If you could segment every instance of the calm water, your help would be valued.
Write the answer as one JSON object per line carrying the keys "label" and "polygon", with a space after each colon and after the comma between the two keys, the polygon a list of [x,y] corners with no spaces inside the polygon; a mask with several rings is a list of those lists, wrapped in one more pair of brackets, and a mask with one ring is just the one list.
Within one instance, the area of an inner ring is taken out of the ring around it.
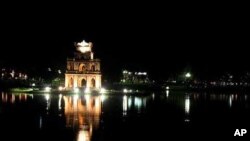
{"label": "calm water", "polygon": [[145,96],[131,96],[122,94],[118,95],[100,95],[96,96],[86,95],[38,94],[12,93],[0,92],[0,140],[16,140],[17,137],[20,140],[49,140],[72,141],[108,141],[131,140],[167,140],[171,137],[188,137],[192,138],[207,137],[215,137],[219,136],[226,137],[233,137],[236,128],[247,128],[250,135],[250,102],[248,94],[235,94],[191,93],[166,91],[162,93],[155,93]]}

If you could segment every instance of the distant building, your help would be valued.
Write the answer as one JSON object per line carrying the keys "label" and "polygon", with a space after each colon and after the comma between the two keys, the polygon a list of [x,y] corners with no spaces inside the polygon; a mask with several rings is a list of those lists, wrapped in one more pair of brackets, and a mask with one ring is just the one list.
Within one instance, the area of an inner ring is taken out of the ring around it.
{"label": "distant building", "polygon": [[143,84],[150,83],[147,72],[132,72],[125,70],[122,72],[122,76],[121,83],[125,83],[130,84],[128,83],[139,84]]}
{"label": "distant building", "polygon": [[0,79],[4,80],[8,79],[9,80],[27,80],[28,78],[27,74],[19,72],[16,70],[8,68],[1,68],[0,71],[1,76]]}
{"label": "distant building", "polygon": [[100,60],[98,59],[94,59],[94,54],[92,51],[92,43],[90,42],[88,43],[83,40],[83,41],[79,43],[75,43],[75,46],[77,50],[74,55],[74,58],[68,59],[67,60],[67,67],[65,75],[65,88],[68,89],[79,87],[79,88],[83,88],[100,89],[101,87],[101,77],[100,64]]}

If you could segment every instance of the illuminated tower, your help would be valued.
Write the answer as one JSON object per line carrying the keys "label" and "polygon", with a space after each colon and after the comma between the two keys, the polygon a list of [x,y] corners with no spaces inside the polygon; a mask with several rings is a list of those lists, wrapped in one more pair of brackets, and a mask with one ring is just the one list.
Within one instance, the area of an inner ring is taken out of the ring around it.
{"label": "illuminated tower", "polygon": [[75,43],[75,46],[77,50],[74,55],[74,58],[68,59],[67,60],[67,69],[65,75],[65,88],[67,89],[71,89],[76,87],[81,88],[89,88],[93,90],[99,90],[101,87],[101,77],[100,64],[100,60],[98,59],[94,59],[94,53],[92,52],[92,48],[93,44],[90,42],[88,43],[83,40],[83,41],[79,43]]}

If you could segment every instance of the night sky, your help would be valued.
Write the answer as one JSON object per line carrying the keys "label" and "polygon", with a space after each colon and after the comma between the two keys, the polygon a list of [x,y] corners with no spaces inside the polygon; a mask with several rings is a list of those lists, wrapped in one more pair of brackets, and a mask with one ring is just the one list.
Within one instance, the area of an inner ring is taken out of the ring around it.
{"label": "night sky", "polygon": [[[52,6],[36,4],[32,7],[27,5],[23,7],[16,5],[8,5],[7,8],[1,9],[0,42],[1,50],[0,55],[0,64],[3,66],[15,66],[29,71],[39,69],[40,71],[48,67],[65,67],[67,57],[72,55],[75,49],[72,42],[84,40],[93,42],[94,46],[95,57],[102,59],[102,70],[106,78],[117,79],[123,68],[139,71],[148,71],[150,76],[154,78],[167,78],[171,74],[176,74],[181,72],[188,68],[198,76],[207,76],[219,74],[223,72],[242,72],[250,70],[250,56],[247,50],[249,46],[249,22],[244,11],[240,11],[232,9],[211,8],[193,8],[189,7],[184,8],[180,7],[170,9],[168,5],[153,5],[149,4],[145,5],[137,4],[132,5],[118,4],[115,6],[98,4],[86,5],[50,5]],[[11,11],[15,9],[16,12]]]}

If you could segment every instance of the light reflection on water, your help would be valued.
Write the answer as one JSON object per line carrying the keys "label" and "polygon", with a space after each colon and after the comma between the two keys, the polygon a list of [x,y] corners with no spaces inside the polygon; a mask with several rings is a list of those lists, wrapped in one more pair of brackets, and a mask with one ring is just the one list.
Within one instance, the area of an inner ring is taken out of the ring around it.
{"label": "light reflection on water", "polygon": [[[53,115],[53,111],[58,110],[59,118],[63,119],[65,118],[64,126],[68,129],[72,129],[76,134],[75,139],[78,141],[91,141],[94,132],[99,130],[101,118],[106,114],[102,111],[112,111],[108,113],[112,113],[116,109],[120,109],[120,114],[124,119],[128,119],[135,114],[144,116],[145,113],[149,113],[149,109],[160,103],[164,104],[159,108],[163,111],[169,107],[169,105],[163,105],[168,104],[173,105],[176,107],[181,107],[183,115],[182,121],[189,122],[195,122],[192,115],[197,108],[204,108],[198,103],[203,103],[200,101],[217,101],[230,109],[236,104],[242,102],[249,108],[248,103],[248,99],[247,95],[233,94],[210,94],[188,93],[177,93],[171,92],[171,96],[169,90],[165,92],[161,93],[155,93],[148,95],[143,96],[123,95],[105,95],[107,94],[95,95],[86,94],[84,95],[76,94],[72,95],[54,94],[31,94],[21,93],[17,94],[1,92],[0,106],[0,110],[1,114],[4,114],[1,109],[8,110],[13,110],[11,109],[4,109],[6,104],[10,104],[15,105],[28,102],[34,101],[39,104],[44,105],[45,112],[47,116],[43,115],[41,111],[37,121],[37,125],[39,129],[43,129],[46,123],[46,118]],[[116,103],[119,103],[115,106],[111,106]],[[154,109],[155,111],[160,110],[158,109]],[[168,116],[174,116],[173,114]],[[197,105],[201,107],[195,106]]]}
{"label": "light reflection on water", "polygon": [[87,141],[91,140],[92,132],[93,134],[93,129],[97,129],[99,125],[101,110],[101,97],[99,96],[92,96],[88,95],[82,96],[76,94],[72,96],[63,96],[63,98],[65,105],[64,111],[66,119],[66,127],[73,128],[74,130],[78,130],[77,141]]}

